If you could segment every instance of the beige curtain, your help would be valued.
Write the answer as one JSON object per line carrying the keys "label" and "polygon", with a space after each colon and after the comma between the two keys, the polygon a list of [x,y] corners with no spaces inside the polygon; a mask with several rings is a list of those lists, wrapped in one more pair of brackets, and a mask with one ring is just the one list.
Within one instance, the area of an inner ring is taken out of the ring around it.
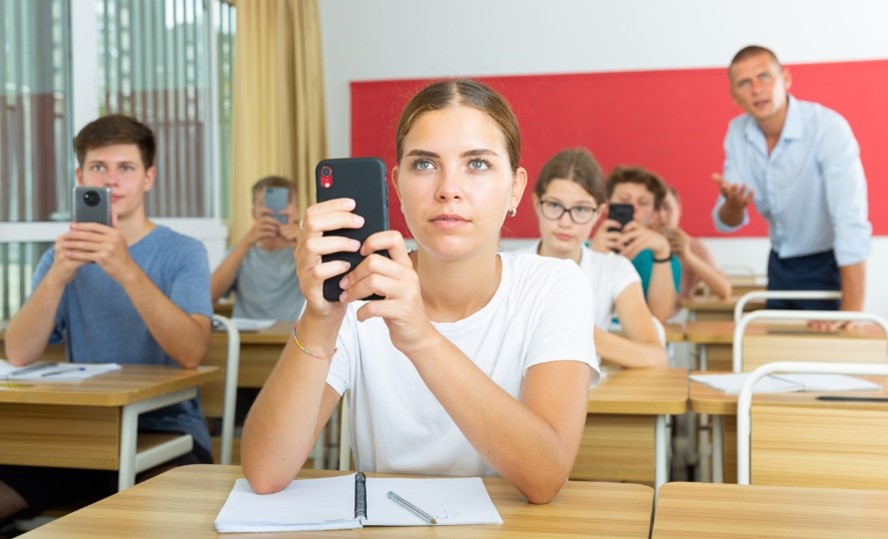
{"label": "beige curtain", "polygon": [[236,242],[252,225],[250,187],[258,178],[271,174],[278,174],[293,179],[298,187],[300,213],[314,200],[314,167],[319,160],[327,156],[327,149],[320,28],[317,0],[236,0],[237,24],[232,136],[232,214],[230,224],[230,242]]}

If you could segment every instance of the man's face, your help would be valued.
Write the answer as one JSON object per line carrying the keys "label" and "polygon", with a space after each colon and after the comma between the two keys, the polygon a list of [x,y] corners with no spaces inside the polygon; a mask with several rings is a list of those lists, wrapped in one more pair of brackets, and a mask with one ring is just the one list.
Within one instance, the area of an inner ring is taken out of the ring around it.
{"label": "man's face", "polygon": [[87,150],[82,166],[75,171],[78,184],[93,187],[107,187],[111,189],[112,210],[121,220],[144,208],[144,194],[152,188],[156,171],[155,167],[145,168],[138,146],[134,144],[116,144]]}
{"label": "man's face", "polygon": [[788,70],[780,67],[774,59],[766,53],[760,53],[737,62],[730,67],[729,71],[731,83],[731,95],[735,103],[741,107],[751,116],[760,123],[778,116],[784,111],[787,100],[787,93],[791,85],[791,78]]}

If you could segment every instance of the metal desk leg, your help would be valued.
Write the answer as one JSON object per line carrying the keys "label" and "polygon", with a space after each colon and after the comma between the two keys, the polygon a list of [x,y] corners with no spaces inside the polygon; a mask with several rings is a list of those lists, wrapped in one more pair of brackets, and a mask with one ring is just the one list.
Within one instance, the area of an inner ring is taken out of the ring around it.
{"label": "metal desk leg", "polygon": [[667,482],[669,468],[667,450],[668,441],[667,439],[666,416],[662,415],[657,415],[655,421],[655,490],[658,491],[659,487]]}
{"label": "metal desk leg", "polygon": [[714,483],[724,483],[724,454],[723,450],[724,432],[724,424],[722,415],[711,415],[712,435],[712,478]]}

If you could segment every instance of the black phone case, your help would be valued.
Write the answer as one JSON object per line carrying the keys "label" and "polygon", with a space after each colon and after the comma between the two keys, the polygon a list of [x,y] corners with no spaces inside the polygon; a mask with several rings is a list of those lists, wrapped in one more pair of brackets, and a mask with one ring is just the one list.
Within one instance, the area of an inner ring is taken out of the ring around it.
{"label": "black phone case", "polygon": [[[371,234],[389,229],[388,214],[388,193],[386,183],[386,166],[379,158],[343,158],[322,160],[318,164],[315,171],[318,202],[339,198],[352,198],[357,202],[353,212],[363,217],[365,221],[361,229],[341,229],[324,233],[327,235],[345,236],[363,243]],[[338,284],[343,275],[339,275],[324,281],[323,293],[326,300],[333,302],[339,301],[342,290]],[[352,270],[366,258],[357,252],[341,252],[323,256],[321,261],[342,260],[348,261]],[[322,185],[321,169],[328,166],[332,171],[332,183],[328,186]],[[363,299],[381,299],[381,296],[373,295]],[[387,252],[379,253],[388,256]]]}
{"label": "black phone case", "polygon": [[[74,222],[90,222],[103,224],[107,226],[111,226],[111,200],[110,189],[106,187],[98,187],[76,186],[73,191],[72,195],[73,199],[73,218]],[[99,200],[98,204],[92,206],[86,203],[85,195],[90,192],[94,192],[98,194]]]}
{"label": "black phone case", "polygon": [[627,204],[611,204],[608,209],[608,218],[616,221],[620,223],[622,227],[618,228],[610,227],[607,231],[616,231],[620,230],[628,223],[634,219],[634,206]]}

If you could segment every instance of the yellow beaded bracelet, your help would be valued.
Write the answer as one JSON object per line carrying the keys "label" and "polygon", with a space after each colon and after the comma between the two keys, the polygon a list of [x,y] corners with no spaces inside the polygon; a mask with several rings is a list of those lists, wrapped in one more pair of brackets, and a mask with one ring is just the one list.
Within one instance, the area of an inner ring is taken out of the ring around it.
{"label": "yellow beaded bracelet", "polygon": [[329,356],[321,356],[316,354],[312,352],[302,345],[298,339],[296,331],[296,326],[294,326],[292,333],[293,339],[297,347],[303,352],[311,357],[316,359],[325,361],[330,360],[334,357],[338,349],[335,347],[333,353]]}

